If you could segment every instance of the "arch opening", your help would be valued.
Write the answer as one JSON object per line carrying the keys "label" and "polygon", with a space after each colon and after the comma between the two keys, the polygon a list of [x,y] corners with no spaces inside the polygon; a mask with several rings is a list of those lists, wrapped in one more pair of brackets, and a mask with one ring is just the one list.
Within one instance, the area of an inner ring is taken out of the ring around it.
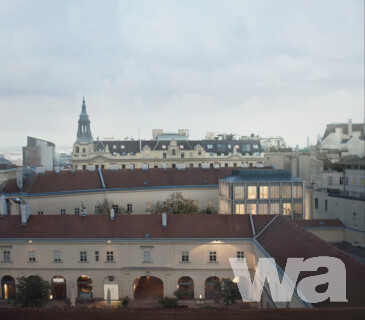
{"label": "arch opening", "polygon": [[177,288],[179,292],[178,299],[194,299],[194,284],[193,279],[187,276],[182,276],[184,277],[180,277],[177,284],[178,284],[178,288]]}
{"label": "arch opening", "polygon": [[52,277],[51,286],[51,292],[53,299],[65,299],[66,297],[66,281],[64,277],[59,275]]}
{"label": "arch opening", "polygon": [[210,276],[212,277],[208,277],[205,282],[205,299],[208,300],[218,300],[220,297],[220,295],[218,287],[217,282],[221,282],[219,278],[215,276]]}
{"label": "arch opening", "polygon": [[78,298],[83,299],[91,299],[93,296],[93,286],[92,279],[84,274],[77,279],[77,286]]}
{"label": "arch opening", "polygon": [[15,280],[12,276],[6,275],[1,278],[2,299],[7,299],[5,300],[14,299],[15,297],[15,288],[16,288],[15,284]]}
{"label": "arch opening", "polygon": [[141,277],[135,278],[133,287],[134,289],[134,299],[137,300],[157,300],[163,297],[163,284],[162,280],[156,277],[150,276],[143,276]]}

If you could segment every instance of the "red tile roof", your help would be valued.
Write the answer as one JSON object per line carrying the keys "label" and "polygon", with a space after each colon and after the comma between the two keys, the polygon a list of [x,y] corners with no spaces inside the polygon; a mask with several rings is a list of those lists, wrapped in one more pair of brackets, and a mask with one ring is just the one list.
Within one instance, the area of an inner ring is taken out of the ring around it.
{"label": "red tile roof", "polygon": [[312,219],[310,220],[295,220],[296,223],[302,227],[306,228],[307,227],[344,227],[344,224],[338,219]]}
{"label": "red tile roof", "polygon": [[[328,243],[302,228],[297,224],[280,216],[256,239],[267,252],[270,256],[274,257],[277,264],[284,270],[286,263],[288,257],[298,257],[306,259],[319,256],[327,256],[339,258],[345,264],[347,277],[347,295],[348,303],[337,303],[326,301],[317,305],[320,306],[340,306],[344,307],[357,306],[365,306],[365,266]],[[305,273],[301,272],[299,279],[303,277]]]}
{"label": "red tile roof", "polygon": [[[92,215],[84,217],[72,215],[67,216],[56,215],[32,216],[31,215],[25,227],[21,225],[19,216],[6,216],[0,219],[0,238],[102,238],[145,238],[145,234],[150,234],[151,238],[252,238],[252,234],[251,227],[248,215],[219,215],[194,214],[190,215],[168,215],[167,219],[168,227],[162,228],[162,215],[116,215],[115,220],[111,221],[108,215]],[[267,216],[267,222],[273,217]]]}

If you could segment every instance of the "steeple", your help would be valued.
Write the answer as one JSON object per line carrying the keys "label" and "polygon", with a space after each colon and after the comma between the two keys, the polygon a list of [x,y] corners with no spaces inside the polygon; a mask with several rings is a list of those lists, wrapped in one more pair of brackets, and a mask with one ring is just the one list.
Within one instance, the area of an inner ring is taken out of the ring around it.
{"label": "steeple", "polygon": [[78,122],[77,143],[91,143],[94,141],[93,140],[90,128],[90,122],[89,117],[86,110],[86,106],[85,97],[83,97],[82,105],[82,109]]}

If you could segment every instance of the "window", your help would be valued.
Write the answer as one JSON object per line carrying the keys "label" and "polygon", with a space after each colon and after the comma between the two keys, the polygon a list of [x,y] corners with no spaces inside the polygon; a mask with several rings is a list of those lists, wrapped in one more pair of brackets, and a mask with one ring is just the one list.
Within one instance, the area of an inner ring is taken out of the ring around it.
{"label": "window", "polygon": [[79,215],[80,213],[80,208],[75,208],[74,211],[75,215]]}
{"label": "window", "polygon": [[291,203],[283,203],[283,214],[286,215],[291,215]]}
{"label": "window", "polygon": [[212,200],[208,200],[208,207],[210,208],[214,208],[214,201]]}
{"label": "window", "polygon": [[282,198],[287,198],[285,199],[291,198],[291,186],[284,186],[286,185],[282,186]]}
{"label": "window", "polygon": [[127,204],[127,212],[129,212],[129,213],[133,211],[132,208],[133,210],[132,205],[133,204]]}
{"label": "window", "polygon": [[123,145],[121,145],[121,149],[124,149],[126,147]]}
{"label": "window", "polygon": [[364,186],[364,178],[360,178],[360,186]]}
{"label": "window", "polygon": [[247,204],[247,214],[256,214],[256,204]]}
{"label": "window", "polygon": [[184,149],[184,145],[179,145],[180,149]]}
{"label": "window", "polygon": [[244,186],[235,186],[234,189],[234,198],[237,199],[244,199]]}
{"label": "window", "polygon": [[189,252],[187,251],[182,251],[181,256],[181,262],[189,262]]}
{"label": "window", "polygon": [[53,261],[56,262],[61,262],[61,251],[59,250],[55,250],[54,253]]}
{"label": "window", "polygon": [[86,165],[83,165],[82,168],[84,170],[86,170]]}
{"label": "window", "polygon": [[117,210],[119,210],[118,205],[112,205],[112,209],[114,209],[114,212],[116,213],[120,212]]}
{"label": "window", "polygon": [[190,158],[193,158],[193,152],[190,152],[190,156],[189,154]]}
{"label": "window", "polygon": [[75,152],[78,153],[79,153],[79,147],[77,145]]}
{"label": "window", "polygon": [[108,262],[113,262],[114,260],[114,256],[113,251],[107,251],[106,256],[107,263]]}
{"label": "window", "polygon": [[269,190],[268,186],[261,186],[259,187],[260,193],[260,199],[268,199],[268,188]]}
{"label": "window", "polygon": [[194,208],[198,208],[198,201],[197,200],[193,200],[193,204]]}
{"label": "window", "polygon": [[102,164],[101,167],[101,169],[105,169],[105,165]]}
{"label": "window", "polygon": [[151,251],[144,251],[143,260],[143,262],[152,262],[151,257]]}
{"label": "window", "polygon": [[303,198],[303,188],[300,184],[300,187],[298,184],[297,186],[293,186],[293,198]]}
{"label": "window", "polygon": [[61,215],[65,215],[66,214],[66,210],[65,209],[61,209],[60,212]]}
{"label": "window", "polygon": [[184,158],[184,153],[181,153],[181,158]]}
{"label": "window", "polygon": [[293,214],[303,214],[303,207],[302,203],[294,203],[293,206]]}
{"label": "window", "polygon": [[200,148],[198,151],[198,156],[201,156],[202,152]]}
{"label": "window", "polygon": [[95,214],[99,214],[99,206],[95,206]]}
{"label": "window", "polygon": [[248,199],[256,199],[257,197],[257,187],[255,186],[249,186],[247,187],[248,189]]}
{"label": "window", "polygon": [[113,149],[116,149],[118,147],[115,145],[113,145]]}
{"label": "window", "polygon": [[145,207],[145,211],[151,211],[151,204],[150,203],[146,203]]}
{"label": "window", "polygon": [[268,214],[268,204],[263,204],[261,203],[258,205],[259,209],[259,214]]}
{"label": "window", "polygon": [[356,177],[353,177],[352,180],[352,185],[356,185]]}
{"label": "window", "polygon": [[29,252],[28,250],[28,261],[31,262],[35,262],[36,260],[35,252],[34,250],[30,250]]}
{"label": "window", "polygon": [[172,149],[172,155],[175,156],[176,154],[176,149]]}
{"label": "window", "polygon": [[343,177],[340,177],[339,184],[342,185],[343,185],[344,179]]}
{"label": "window", "polygon": [[163,154],[163,158],[167,158],[167,153],[165,151]]}
{"label": "window", "polygon": [[318,198],[315,198],[315,209],[318,209]]}
{"label": "window", "polygon": [[126,167],[126,165],[124,164],[122,164],[122,169],[125,169]]}
{"label": "window", "polygon": [[328,185],[333,185],[333,177],[331,176],[329,177],[328,178]]}
{"label": "window", "polygon": [[270,206],[270,213],[273,214],[280,214],[280,204],[278,203],[271,203]]}
{"label": "window", "polygon": [[228,163],[225,163],[225,167],[228,167]]}
{"label": "window", "polygon": [[86,149],[84,147],[82,150],[83,153],[86,153]]}
{"label": "window", "polygon": [[278,186],[270,186],[270,198],[273,199],[279,199],[280,197],[280,187]]}
{"label": "window", "polygon": [[87,252],[85,251],[80,251],[80,262],[87,262]]}
{"label": "window", "polygon": [[38,215],[43,215],[44,212],[42,211],[38,211]]}
{"label": "window", "polygon": [[10,250],[4,250],[3,253],[3,261],[11,261]]}
{"label": "window", "polygon": [[235,207],[235,213],[238,214],[242,214],[246,213],[244,211],[244,204],[236,204]]}
{"label": "window", "polygon": [[193,168],[194,167],[193,163],[190,163],[190,167]]}
{"label": "window", "polygon": [[237,260],[242,261],[244,258],[244,252],[242,251],[237,251]]}
{"label": "window", "polygon": [[99,260],[99,251],[95,251],[95,261],[98,262]]}
{"label": "window", "polygon": [[207,147],[207,149],[212,149],[213,147],[213,145],[212,144],[208,144]]}
{"label": "window", "polygon": [[328,200],[325,200],[325,211],[328,211]]}
{"label": "window", "polygon": [[209,262],[217,262],[217,255],[216,251],[210,251],[209,254]]}
{"label": "window", "polygon": [[349,183],[349,178],[347,177],[345,177],[345,184],[348,185]]}

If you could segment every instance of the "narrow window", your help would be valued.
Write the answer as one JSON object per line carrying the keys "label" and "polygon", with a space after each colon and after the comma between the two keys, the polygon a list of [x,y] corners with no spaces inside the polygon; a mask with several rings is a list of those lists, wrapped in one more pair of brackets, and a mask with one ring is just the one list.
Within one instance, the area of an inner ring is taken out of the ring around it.
{"label": "narrow window", "polygon": [[208,200],[208,206],[209,208],[213,208],[214,206],[214,200]]}
{"label": "narrow window", "polygon": [[130,213],[134,210],[133,209],[132,204],[127,204],[127,212]]}
{"label": "narrow window", "polygon": [[35,262],[36,260],[35,252],[34,250],[30,250],[29,252],[28,250],[28,258],[29,262]]}
{"label": "narrow window", "polygon": [[95,261],[98,262],[99,260],[99,251],[95,251]]}
{"label": "narrow window", "polygon": [[315,209],[318,209],[318,198],[315,198]]}
{"label": "narrow window", "polygon": [[146,262],[151,262],[151,251],[144,251],[143,261]]}
{"label": "narrow window", "polygon": [[80,262],[87,262],[87,252],[85,251],[80,251]]}
{"label": "narrow window", "polygon": [[3,253],[3,261],[11,261],[10,256],[11,258],[10,254],[10,251],[8,250],[4,250]]}
{"label": "narrow window", "polygon": [[325,200],[325,211],[328,211],[328,200]]}
{"label": "narrow window", "polygon": [[55,250],[54,253],[54,257],[53,261],[56,262],[61,262],[61,251],[59,250]]}

